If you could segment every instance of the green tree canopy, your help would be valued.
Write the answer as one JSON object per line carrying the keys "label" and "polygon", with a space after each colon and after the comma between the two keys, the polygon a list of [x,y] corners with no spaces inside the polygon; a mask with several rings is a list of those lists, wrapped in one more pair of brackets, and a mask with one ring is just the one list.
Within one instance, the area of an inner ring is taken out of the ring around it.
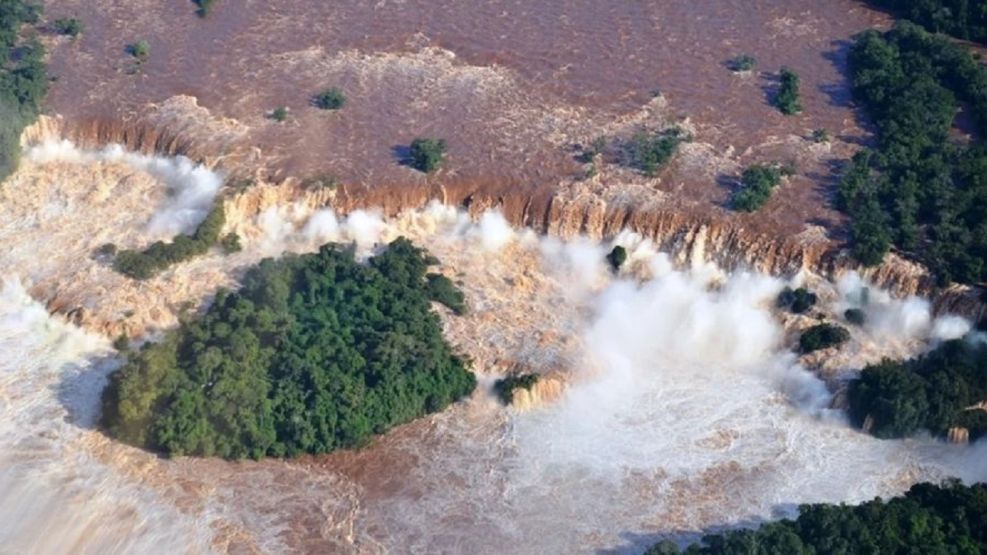
{"label": "green tree canopy", "polygon": [[[220,291],[206,314],[189,320],[159,343],[149,344],[129,357],[125,365],[113,375],[103,397],[103,425],[112,436],[136,445],[174,455],[217,456],[231,458],[299,455],[361,445],[373,435],[445,407],[473,391],[476,380],[442,337],[440,321],[430,308],[432,287],[426,277],[431,258],[402,237],[365,264],[356,262],[352,249],[328,244],[317,253],[265,260],[247,273],[238,292]],[[448,301],[448,291],[435,301]]]}
{"label": "green tree canopy", "polygon": [[887,361],[864,368],[860,376],[849,384],[849,412],[854,423],[861,427],[869,418],[871,433],[880,438],[896,438],[908,436],[923,428],[942,437],[953,427],[967,427],[975,440],[987,432],[987,411],[966,409],[987,399],[987,347],[964,340],[953,340],[945,343],[925,355],[909,361]]}
{"label": "green tree canopy", "polygon": [[874,121],[878,131],[877,145],[858,154],[845,170],[838,189],[837,206],[851,216],[850,232],[854,257],[866,265],[879,264],[891,246],[925,263],[944,282],[978,283],[987,279],[987,150],[978,142],[969,144],[953,139],[951,132],[962,102],[967,107],[979,134],[987,133],[987,71],[976,62],[965,48],[941,36],[933,35],[910,23],[898,23],[890,32],[866,31],[857,37],[848,57],[854,97]]}
{"label": "green tree canopy", "polygon": [[[755,530],[743,529],[705,536],[701,543],[691,545],[681,552],[691,555],[804,555],[827,554],[975,554],[987,552],[987,484],[964,485],[955,480],[939,485],[924,483],[915,485],[903,496],[885,500],[878,498],[856,506],[824,504],[802,505],[797,519],[768,523]],[[647,551],[645,555],[670,555],[680,551],[668,541],[657,544]]]}

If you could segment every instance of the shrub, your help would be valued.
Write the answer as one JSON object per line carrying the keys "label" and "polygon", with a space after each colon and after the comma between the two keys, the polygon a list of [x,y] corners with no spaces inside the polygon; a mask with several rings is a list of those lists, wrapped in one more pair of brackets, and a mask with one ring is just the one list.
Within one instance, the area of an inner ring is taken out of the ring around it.
{"label": "shrub", "polygon": [[494,384],[494,390],[497,395],[504,405],[510,405],[513,401],[514,391],[519,388],[530,390],[539,380],[539,375],[530,373],[513,376],[509,376],[505,378],[497,380]]}
{"label": "shrub", "polygon": [[847,309],[844,313],[844,318],[850,323],[859,326],[863,326],[866,322],[866,315],[864,311],[860,309],[856,308]]}
{"label": "shrub", "polygon": [[752,165],[743,172],[741,179],[742,186],[734,195],[732,201],[734,209],[745,212],[753,212],[759,209],[769,200],[774,189],[780,182],[783,173],[779,167],[763,165]]}
{"label": "shrub", "polygon": [[192,0],[195,5],[197,6],[196,13],[199,17],[206,17],[208,14],[215,0]]}
{"label": "shrub", "polygon": [[788,310],[796,314],[803,314],[816,304],[817,300],[817,295],[803,287],[794,290],[789,287],[785,287],[777,298],[777,303],[778,307]]}
{"label": "shrub", "polygon": [[445,141],[441,139],[418,138],[413,141],[410,146],[410,162],[411,166],[425,173],[430,173],[436,170],[443,161],[447,145]]}
{"label": "shrub", "polygon": [[832,324],[822,323],[809,328],[802,333],[799,340],[799,349],[800,353],[804,354],[841,345],[850,339],[850,334],[846,329]]}
{"label": "shrub", "polygon": [[627,253],[625,248],[619,245],[616,245],[607,256],[607,260],[610,265],[614,273],[618,272],[625,262],[627,258]]}
{"label": "shrub", "polygon": [[142,63],[148,59],[150,54],[150,45],[148,41],[144,40],[141,40],[127,45],[126,49],[127,53]]}
{"label": "shrub", "polygon": [[818,143],[827,143],[831,142],[831,137],[829,133],[826,129],[821,128],[813,130],[812,134],[812,138],[813,142]]}
{"label": "shrub", "polygon": [[727,65],[731,71],[740,72],[752,71],[756,66],[756,58],[746,54],[741,54],[729,60]]}
{"label": "shrub", "polygon": [[652,133],[639,133],[634,136],[630,144],[629,159],[629,165],[642,171],[645,175],[652,176],[673,157],[682,143],[690,140],[680,128],[675,127],[658,132]]}
{"label": "shrub", "polygon": [[802,111],[802,106],[800,102],[800,78],[795,72],[787,68],[782,68],[780,74],[780,87],[779,92],[775,100],[775,104],[784,115],[793,115]]}
{"label": "shrub", "polygon": [[130,347],[130,342],[128,337],[126,334],[122,334],[114,340],[112,345],[114,349],[121,352],[125,352],[129,351]]}
{"label": "shrub", "polygon": [[287,120],[289,113],[288,108],[284,106],[281,106],[276,108],[271,112],[269,117],[274,120],[278,122],[283,122]]}
{"label": "shrub", "polygon": [[176,456],[187,455],[233,458],[316,454],[364,444],[374,435],[424,415],[441,410],[472,392],[477,381],[443,338],[440,320],[430,307],[425,283],[429,256],[402,237],[365,263],[356,262],[353,249],[328,244],[316,253],[264,260],[245,274],[239,292],[220,291],[203,316],[187,316],[176,331],[130,355],[126,363],[111,376],[102,399],[102,426],[114,437],[137,446]]}
{"label": "shrub", "polygon": [[192,236],[178,235],[174,237],[172,243],[157,241],[142,251],[132,250],[123,250],[117,254],[113,264],[114,270],[133,279],[142,280],[148,279],[175,264],[205,254],[209,248],[219,241],[221,230],[225,222],[225,215],[221,201],[209,213],[199,225]]}
{"label": "shrub", "polygon": [[112,257],[116,255],[118,249],[116,245],[112,243],[107,243],[100,246],[97,250],[97,255]]}
{"label": "shrub", "polygon": [[342,108],[346,101],[346,97],[340,89],[334,87],[325,90],[316,95],[313,99],[313,104],[317,107],[324,110],[337,110]]}
{"label": "shrub", "polygon": [[429,300],[442,304],[451,310],[457,315],[462,315],[466,313],[465,296],[453,283],[449,278],[441,274],[434,273],[430,273],[426,276],[427,280],[426,290]]}
{"label": "shrub", "polygon": [[55,20],[53,23],[53,28],[58,34],[65,35],[75,38],[81,34],[83,30],[83,25],[77,18],[61,18]]}
{"label": "shrub", "polygon": [[220,245],[226,255],[242,251],[242,246],[239,235],[233,232],[231,232],[222,237],[220,241]]}

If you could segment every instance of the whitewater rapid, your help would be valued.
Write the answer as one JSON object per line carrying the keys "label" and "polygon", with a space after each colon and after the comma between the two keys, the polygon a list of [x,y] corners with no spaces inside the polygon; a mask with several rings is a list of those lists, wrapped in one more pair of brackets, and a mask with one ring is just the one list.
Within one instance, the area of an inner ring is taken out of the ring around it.
{"label": "whitewater rapid", "polygon": [[[95,263],[36,258],[35,230],[57,225],[62,238],[86,254],[107,237],[91,236],[100,223],[78,209],[88,197],[63,178],[47,192],[40,167],[61,161],[104,168],[88,180],[106,180],[108,162],[154,176],[167,195],[141,180],[150,208],[114,225],[112,203],[102,208],[103,228],[140,229],[130,240],[135,243],[188,227],[208,209],[213,174],[200,166],[124,156],[112,150],[88,159],[62,144],[59,151],[28,153],[33,180],[14,181],[19,187],[38,187],[21,214],[15,204],[0,205],[0,247],[4,248],[5,277],[0,294],[0,541],[4,551],[36,553],[413,552],[536,553],[613,551],[634,553],[663,537],[686,542],[704,531],[788,516],[806,502],[854,502],[901,493],[914,482],[955,476],[971,482],[987,479],[984,444],[959,447],[921,437],[882,442],[850,428],[839,411],[830,410],[831,389],[791,354],[792,337],[772,303],[786,281],[749,272],[727,273],[707,264],[678,270],[646,240],[629,233],[614,239],[630,251],[628,268],[616,277],[606,267],[607,245],[584,239],[562,241],[512,229],[493,211],[475,220],[455,209],[437,204],[386,221],[378,211],[359,211],[344,217],[299,206],[274,207],[233,225],[244,238],[245,250],[234,257],[207,256],[159,279],[155,287],[206,295],[211,291],[187,286],[203,269],[235,277],[244,265],[285,250],[303,252],[329,240],[356,241],[363,255],[404,233],[441,258],[443,271],[462,282],[471,310],[466,317],[443,316],[447,334],[455,346],[476,361],[481,387],[473,397],[445,412],[396,429],[364,449],[295,461],[232,462],[188,459],[165,460],[113,442],[94,429],[106,375],[118,364],[108,340],[49,314],[30,287],[33,280],[62,280],[69,270],[83,272],[94,284],[132,288]],[[918,352],[939,340],[964,335],[970,324],[954,317],[935,318],[924,299],[893,299],[850,274],[837,284],[814,283],[825,290],[822,310],[837,315],[849,306],[865,308],[868,326],[856,328],[836,374],[882,357]],[[567,386],[560,398],[525,411],[499,406],[488,387],[511,364],[563,376]],[[178,227],[161,230],[153,221],[173,221]]]}
{"label": "whitewater rapid", "polygon": [[7,279],[0,289],[0,404],[0,513],[0,543],[5,553],[33,553],[190,552],[208,550],[210,530],[161,501],[155,493],[119,475],[100,460],[105,440],[90,429],[95,423],[97,399],[106,374],[112,366],[107,339],[88,334],[48,314],[44,306],[31,299],[18,281]]}

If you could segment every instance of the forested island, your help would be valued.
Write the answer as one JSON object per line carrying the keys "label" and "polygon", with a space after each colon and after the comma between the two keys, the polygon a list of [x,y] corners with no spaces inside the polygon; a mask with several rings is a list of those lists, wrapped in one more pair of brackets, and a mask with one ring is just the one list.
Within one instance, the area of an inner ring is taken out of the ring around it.
{"label": "forested island", "polygon": [[885,501],[879,498],[857,506],[818,504],[800,506],[798,519],[768,523],[755,530],[744,529],[705,536],[702,541],[681,551],[672,542],[662,542],[647,550],[645,555],[669,555],[681,553],[692,555],[737,555],[766,554],[789,555],[832,554],[977,554],[987,551],[987,484],[963,485],[954,480],[940,485],[924,483],[913,486],[905,495]]}
{"label": "forested island", "polygon": [[220,291],[204,315],[186,318],[179,329],[129,355],[123,367],[113,374],[103,396],[102,424],[111,435],[131,444],[171,455],[214,456],[232,458],[300,455],[362,445],[372,436],[426,414],[439,411],[472,392],[477,382],[465,363],[443,339],[439,318],[431,309],[431,300],[450,303],[457,312],[464,310],[461,296],[448,281],[429,276],[428,267],[438,262],[402,237],[365,263],[355,261],[353,248],[328,244],[315,253],[265,260],[246,274],[238,292]]}

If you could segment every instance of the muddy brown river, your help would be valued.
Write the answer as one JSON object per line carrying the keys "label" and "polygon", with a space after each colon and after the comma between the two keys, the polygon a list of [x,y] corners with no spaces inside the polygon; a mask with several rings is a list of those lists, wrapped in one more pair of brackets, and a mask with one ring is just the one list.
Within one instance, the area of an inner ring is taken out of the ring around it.
{"label": "muddy brown river", "polygon": [[[30,153],[0,209],[0,353],[0,515],[0,550],[34,553],[637,553],[661,538],[686,543],[707,532],[791,516],[801,502],[853,502],[900,493],[916,482],[953,476],[983,481],[983,445],[945,445],[924,437],[882,442],[853,429],[832,405],[832,382],[866,362],[918,352],[933,342],[970,330],[962,319],[935,318],[922,298],[893,299],[875,290],[867,326],[826,368],[827,383],[791,353],[792,323],[771,310],[783,280],[752,272],[728,272],[697,259],[684,267],[637,235],[561,241],[518,226],[566,200],[724,218],[773,237],[813,233],[839,242],[843,219],[828,206],[832,169],[870,138],[852,108],[843,69],[851,35],[890,20],[854,1],[508,0],[218,0],[204,19],[185,0],[62,0],[45,2],[47,17],[79,17],[86,30],[76,41],[48,36],[54,81],[47,110],[63,136],[90,151],[52,140]],[[50,314],[49,297],[63,297],[114,325],[131,317],[168,326],[182,301],[200,301],[263,255],[311,249],[325,240],[382,241],[407,233],[442,258],[445,272],[463,282],[471,312],[463,318],[443,316],[448,338],[475,361],[480,387],[474,396],[446,411],[393,430],[363,449],[289,461],[168,460],[113,442],[95,428],[104,377],[118,364],[107,338]],[[155,239],[151,222],[188,187],[249,180],[291,185],[310,176],[334,176],[342,185],[323,207],[270,193],[254,212],[232,198],[229,227],[242,235],[245,251],[232,257],[205,256],[143,286],[127,283],[87,254],[107,240],[133,246]],[[574,155],[596,137],[620,138],[673,125],[684,127],[694,140],[653,179],[605,160],[594,178]],[[799,169],[758,216],[735,216],[723,208],[739,171],[750,162],[791,162]],[[519,367],[556,376],[560,391],[525,407],[502,407],[489,391],[495,379]],[[417,136],[445,137],[450,146],[447,164],[427,177],[398,163],[409,142]],[[782,65],[801,74],[804,114],[786,118],[769,104]],[[841,315],[864,283],[836,284],[802,274],[826,291],[822,310]],[[636,273],[613,277],[604,260],[614,240],[627,244]],[[331,85],[346,92],[346,106],[332,114],[311,106],[310,96]],[[726,60],[743,52],[758,58],[756,72],[731,73]],[[137,157],[120,146],[95,152],[113,142],[193,159]],[[139,65],[124,50],[138,39],[150,43],[149,60]],[[807,140],[813,129],[827,129],[835,140],[824,145]],[[279,105],[290,109],[283,124],[266,117]],[[457,205],[492,207],[466,215]],[[59,256],[37,257],[39,250],[61,248]]]}

